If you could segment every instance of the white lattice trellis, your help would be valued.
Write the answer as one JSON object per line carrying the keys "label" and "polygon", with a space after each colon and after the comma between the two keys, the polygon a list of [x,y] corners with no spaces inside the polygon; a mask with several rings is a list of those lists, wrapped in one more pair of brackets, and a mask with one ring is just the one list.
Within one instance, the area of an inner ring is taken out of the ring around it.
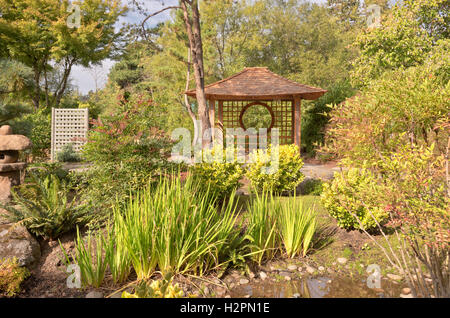
{"label": "white lattice trellis", "polygon": [[64,109],[52,108],[51,152],[51,160],[54,161],[57,153],[62,150],[63,146],[69,143],[73,143],[73,149],[78,152],[86,142],[89,124],[88,110],[87,108],[81,109]]}

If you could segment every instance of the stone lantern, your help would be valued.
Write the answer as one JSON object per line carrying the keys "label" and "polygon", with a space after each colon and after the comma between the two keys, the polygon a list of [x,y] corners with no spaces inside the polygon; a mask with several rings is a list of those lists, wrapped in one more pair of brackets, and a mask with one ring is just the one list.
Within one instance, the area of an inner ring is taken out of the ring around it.
{"label": "stone lantern", "polygon": [[27,164],[22,162],[17,162],[19,155],[19,151],[27,149],[31,147],[31,141],[26,137],[22,135],[13,135],[11,127],[6,125],[0,127],[0,201],[5,203],[9,201],[11,197],[11,187],[14,186],[19,185],[21,181],[21,176]]}

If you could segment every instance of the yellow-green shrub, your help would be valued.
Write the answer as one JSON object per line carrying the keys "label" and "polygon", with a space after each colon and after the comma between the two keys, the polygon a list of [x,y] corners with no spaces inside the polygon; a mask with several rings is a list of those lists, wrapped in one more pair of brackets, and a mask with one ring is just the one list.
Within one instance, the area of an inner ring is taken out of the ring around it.
{"label": "yellow-green shrub", "polygon": [[11,297],[16,295],[16,293],[20,292],[20,286],[23,281],[30,275],[28,270],[24,267],[20,267],[18,262],[16,258],[11,259],[0,260],[0,295],[4,294],[5,295]]}
{"label": "yellow-green shrub", "polygon": [[377,194],[381,192],[375,176],[366,169],[352,168],[346,171],[336,173],[332,182],[323,184],[323,191],[321,197],[321,201],[324,207],[328,210],[329,214],[335,218],[339,226],[346,229],[360,229],[360,225],[354,215],[357,216],[365,230],[376,228],[376,223],[373,217],[381,224],[386,221],[389,215],[387,211],[378,205]]}
{"label": "yellow-green shrub", "polygon": [[[272,147],[267,151],[263,150],[254,151],[250,156],[251,162],[248,166],[248,169],[246,175],[250,181],[253,188],[258,192],[265,191],[271,191],[275,193],[280,193],[286,191],[292,191],[304,180],[304,176],[300,171],[303,166],[303,164],[298,147],[295,145],[284,145],[280,146]],[[276,151],[278,151],[278,167],[272,163],[271,167],[272,156],[276,161]]]}
{"label": "yellow-green shrub", "polygon": [[[221,146],[217,146],[210,149],[203,149],[203,162],[195,164],[192,169],[194,180],[206,188],[209,187],[209,192],[221,199],[229,195],[240,186],[240,181],[244,175],[244,171],[241,164],[237,162],[236,158],[233,155],[233,159],[231,162],[227,162],[226,151],[223,150]],[[223,157],[220,156],[220,151],[222,151]]]}

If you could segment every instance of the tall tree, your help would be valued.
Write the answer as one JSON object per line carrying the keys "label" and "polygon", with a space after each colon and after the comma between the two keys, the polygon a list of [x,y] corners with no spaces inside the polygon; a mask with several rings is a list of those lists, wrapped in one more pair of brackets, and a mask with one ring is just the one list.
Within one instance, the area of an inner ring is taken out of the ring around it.
{"label": "tall tree", "polygon": [[[199,119],[200,119],[203,131],[208,131],[211,127],[209,117],[208,106],[205,93],[205,73],[204,68],[203,45],[202,39],[199,6],[198,0],[179,0],[179,6],[168,6],[159,11],[147,15],[142,24],[144,26],[145,22],[152,17],[167,10],[177,9],[182,11],[185,28],[188,39],[190,52],[191,65],[193,69],[195,83],[196,97],[198,106],[197,109]],[[206,145],[211,143],[212,139],[211,134],[205,134],[202,138],[202,144]],[[143,6],[136,0],[132,0],[140,9]],[[186,105],[187,109],[190,105]]]}
{"label": "tall tree", "polygon": [[[0,0],[0,46],[4,47],[9,56],[32,68],[34,80],[34,91],[30,93],[35,108],[40,107],[41,94],[45,94],[46,106],[58,105],[66,90],[72,67],[76,65],[88,66],[99,62],[113,54],[116,42],[121,34],[115,31],[115,24],[120,16],[126,12],[126,7],[122,6],[120,0],[104,0],[74,1],[71,5],[68,0]],[[56,64],[62,69],[61,77],[52,93],[49,88],[49,75]],[[74,16],[75,23],[70,22]],[[72,12],[69,8],[73,8]]]}

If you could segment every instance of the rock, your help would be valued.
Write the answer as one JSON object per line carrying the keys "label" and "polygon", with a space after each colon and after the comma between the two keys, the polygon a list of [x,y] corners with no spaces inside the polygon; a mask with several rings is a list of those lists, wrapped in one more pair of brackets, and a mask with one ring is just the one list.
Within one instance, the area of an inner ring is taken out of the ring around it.
{"label": "rock", "polygon": [[41,256],[40,246],[34,237],[29,233],[25,227],[16,223],[0,224],[0,259],[11,258],[16,257],[20,265],[23,266],[31,267],[37,263]]}
{"label": "rock", "polygon": [[327,283],[330,284],[332,283],[332,280],[328,280]]}
{"label": "rock", "polygon": [[316,270],[314,267],[308,265],[307,267],[306,265],[306,271],[310,274],[314,274]]}
{"label": "rock", "polygon": [[334,273],[332,269],[330,268],[328,268],[327,271],[329,274],[333,274]]}
{"label": "rock", "polygon": [[296,271],[297,270],[297,266],[293,264],[292,264],[288,266],[287,269],[292,272]]}
{"label": "rock", "polygon": [[277,268],[273,267],[275,266],[270,266],[270,271],[275,272],[273,271],[277,271]]}
{"label": "rock", "polygon": [[250,279],[254,279],[255,278],[255,274],[252,272],[250,272],[249,275]]}
{"label": "rock", "polygon": [[260,278],[263,280],[265,280],[267,278],[267,274],[264,272],[262,270],[259,274]]}
{"label": "rock", "polygon": [[247,279],[240,279],[239,282],[241,285],[244,285],[249,283],[249,280]]}
{"label": "rock", "polygon": [[92,291],[88,293],[85,297],[86,298],[103,298],[103,293],[96,291]]}
{"label": "rock", "polygon": [[231,275],[232,277],[237,279],[237,278],[241,277],[240,276],[238,272],[233,272]]}
{"label": "rock", "polygon": [[17,150],[15,151],[24,150],[30,148],[32,145],[30,139],[25,136],[21,135],[0,135],[0,151]]}
{"label": "rock", "polygon": [[122,292],[117,292],[119,293],[116,293],[109,297],[110,298],[122,298]]}
{"label": "rock", "polygon": [[346,264],[348,260],[346,259],[348,258],[341,257],[339,258],[337,258],[337,262],[343,265]]}
{"label": "rock", "polygon": [[318,270],[322,272],[323,271],[326,269],[322,266],[320,266],[319,265]]}
{"label": "rock", "polygon": [[12,128],[8,125],[4,125],[0,127],[0,135],[11,135],[12,133]]}
{"label": "rock", "polygon": [[413,298],[412,294],[404,295],[405,294],[400,294],[400,298]]}
{"label": "rock", "polygon": [[402,290],[402,294],[406,294],[404,295],[409,294],[411,293],[411,289],[409,288],[403,288]]}
{"label": "rock", "polygon": [[401,280],[402,278],[402,276],[394,274],[388,273],[386,276],[390,279],[396,281]]}
{"label": "rock", "polygon": [[216,292],[217,296],[221,296],[225,295],[226,291],[224,288],[217,288]]}

